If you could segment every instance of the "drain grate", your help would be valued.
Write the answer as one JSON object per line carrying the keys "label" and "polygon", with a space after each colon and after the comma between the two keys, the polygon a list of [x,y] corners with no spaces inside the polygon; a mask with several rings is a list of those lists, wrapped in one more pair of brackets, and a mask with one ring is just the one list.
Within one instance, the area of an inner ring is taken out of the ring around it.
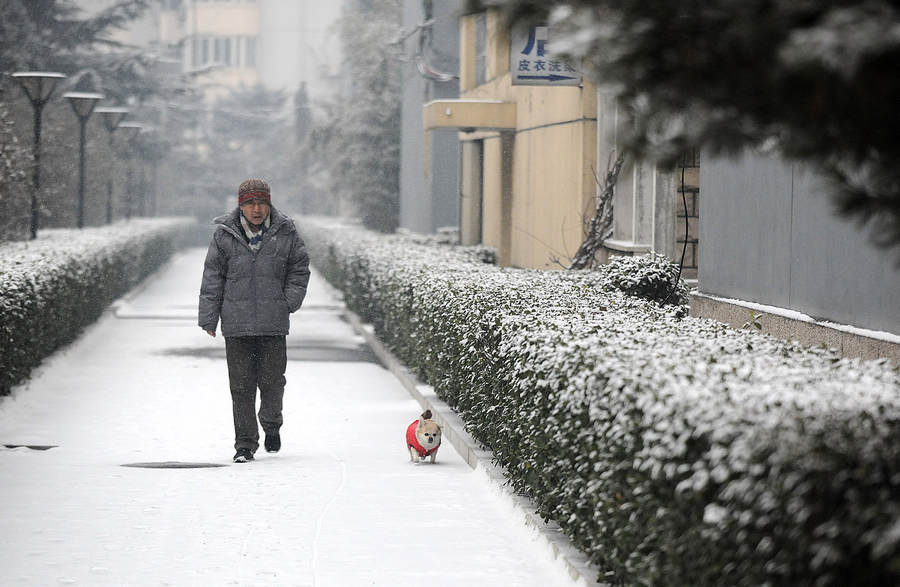
{"label": "drain grate", "polygon": [[44,451],[53,448],[55,448],[59,445],[34,445],[12,444],[3,444],[7,449],[25,448],[33,450]]}
{"label": "drain grate", "polygon": [[147,462],[129,463],[120,465],[124,467],[143,468],[168,469],[180,469],[209,468],[224,467],[229,465],[218,463],[190,462],[170,461],[164,462]]}

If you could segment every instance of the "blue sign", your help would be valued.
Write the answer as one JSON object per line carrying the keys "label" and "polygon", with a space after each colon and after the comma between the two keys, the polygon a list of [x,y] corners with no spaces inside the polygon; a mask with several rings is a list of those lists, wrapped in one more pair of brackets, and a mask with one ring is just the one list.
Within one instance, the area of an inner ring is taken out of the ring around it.
{"label": "blue sign", "polygon": [[511,33],[510,68],[513,85],[581,85],[582,75],[568,62],[553,57],[549,52],[547,46],[549,39],[549,28],[545,26],[534,26],[517,28]]}

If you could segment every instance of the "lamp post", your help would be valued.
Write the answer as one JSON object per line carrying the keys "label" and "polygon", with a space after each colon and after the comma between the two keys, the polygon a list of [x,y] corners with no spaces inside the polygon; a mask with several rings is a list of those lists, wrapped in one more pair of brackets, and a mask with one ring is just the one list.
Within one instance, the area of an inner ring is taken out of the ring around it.
{"label": "lamp post", "polygon": [[34,136],[32,152],[33,161],[32,178],[31,211],[31,240],[36,238],[39,225],[40,158],[42,110],[50,99],[58,81],[65,78],[65,74],[54,72],[16,72],[11,75],[20,85],[32,105],[34,118],[33,123]]}
{"label": "lamp post", "polygon": [[[114,167],[114,132],[118,128],[129,109],[124,107],[99,107],[94,110],[95,113],[100,114],[105,127],[108,133],[110,152],[110,170],[112,171]],[[111,172],[108,177],[107,188],[106,223],[111,225],[113,216],[113,173]]]}
{"label": "lamp post", "polygon": [[79,120],[80,126],[79,159],[79,183],[77,228],[83,228],[84,220],[85,163],[86,125],[92,114],[97,103],[104,98],[103,94],[86,92],[68,92],[62,96],[68,99],[76,116]]}
{"label": "lamp post", "polygon": [[[124,134],[129,145],[130,150],[133,154],[134,141],[140,133],[143,127],[142,123],[134,122],[121,122],[118,128]],[[133,189],[134,191],[132,169],[133,165],[129,164],[126,170],[126,219],[130,220],[132,211]]]}

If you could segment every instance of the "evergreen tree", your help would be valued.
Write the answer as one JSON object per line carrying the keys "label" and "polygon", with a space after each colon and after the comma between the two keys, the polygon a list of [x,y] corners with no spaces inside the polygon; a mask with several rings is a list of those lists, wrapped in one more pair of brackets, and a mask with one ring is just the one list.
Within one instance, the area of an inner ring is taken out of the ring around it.
{"label": "evergreen tree", "polygon": [[[57,90],[57,96],[68,89],[102,91],[112,103],[133,96],[139,99],[159,92],[159,83],[150,73],[151,59],[134,48],[123,46],[110,38],[112,32],[122,27],[148,7],[152,0],[120,0],[89,18],[85,18],[73,0],[0,0],[0,134],[0,169],[0,206],[8,210],[28,209],[31,186],[20,178],[27,174],[31,164],[32,118],[31,108],[9,74],[19,71],[38,70],[63,72],[70,77]],[[57,115],[59,99],[45,109],[44,133],[45,170],[42,191],[44,196],[63,190],[59,184],[74,182],[74,166],[70,163],[64,166],[54,160],[54,151],[66,150],[70,156],[76,135],[74,118],[70,114],[63,119]],[[8,216],[0,227],[0,240],[22,237],[21,219],[17,222]],[[51,210],[45,207],[43,212],[53,214],[55,223],[68,221],[64,210]],[[42,203],[67,204],[69,199],[45,196]]]}
{"label": "evergreen tree", "polygon": [[122,27],[142,13],[150,4],[151,0],[119,0],[90,18],[83,18],[80,10],[72,0],[0,0],[0,13],[3,17],[0,21],[0,72],[7,73],[24,69],[60,71],[64,73],[72,73],[102,62],[103,49],[122,49],[121,45],[110,38],[110,33]]}
{"label": "evergreen tree", "polygon": [[289,122],[286,93],[282,91],[268,90],[261,85],[233,89],[225,96],[217,100],[212,110],[212,126],[209,138],[210,152],[208,164],[214,171],[211,185],[218,186],[222,193],[233,194],[239,183],[248,177],[263,177],[277,190],[276,205],[280,202],[284,205],[290,186],[290,179],[293,131]]}
{"label": "evergreen tree", "polygon": [[344,5],[339,25],[343,61],[341,70],[342,84],[333,101],[325,104],[326,120],[314,127],[311,141],[317,161],[327,170],[332,195],[354,204],[365,227],[386,232],[395,230],[399,221],[400,71],[401,48],[398,39],[401,16],[400,0],[348,0]]}

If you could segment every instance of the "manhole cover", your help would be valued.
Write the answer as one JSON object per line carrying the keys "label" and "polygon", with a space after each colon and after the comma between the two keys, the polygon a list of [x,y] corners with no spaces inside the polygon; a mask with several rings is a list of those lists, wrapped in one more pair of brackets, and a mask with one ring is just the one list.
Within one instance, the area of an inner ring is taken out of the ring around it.
{"label": "manhole cover", "polygon": [[144,462],[123,464],[124,467],[145,468],[176,469],[199,468],[208,468],[223,467],[228,465],[217,463],[189,462],[170,461],[164,462]]}
{"label": "manhole cover", "polygon": [[5,447],[10,449],[23,448],[34,450],[44,451],[52,448],[56,448],[58,445],[34,445],[12,444],[4,444]]}

